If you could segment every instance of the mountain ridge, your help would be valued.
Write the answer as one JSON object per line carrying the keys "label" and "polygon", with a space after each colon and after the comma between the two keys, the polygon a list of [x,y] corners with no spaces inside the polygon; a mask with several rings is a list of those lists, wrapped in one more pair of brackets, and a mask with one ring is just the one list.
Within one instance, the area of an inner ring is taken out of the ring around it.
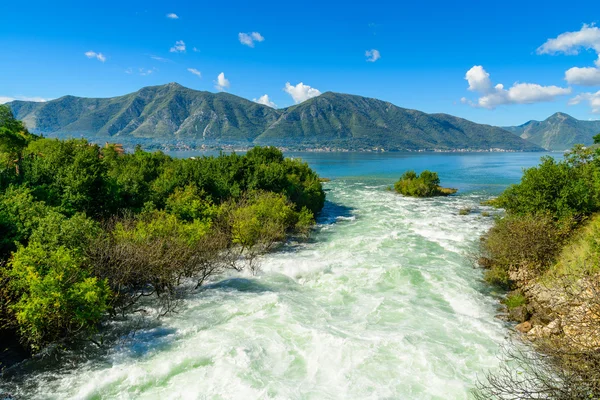
{"label": "mountain ridge", "polygon": [[386,101],[349,94],[326,92],[305,102],[281,109],[274,109],[228,93],[214,93],[189,89],[174,82],[164,85],[144,87],[135,92],[120,96],[105,98],[89,98],[66,96],[44,103],[17,101],[8,103],[17,118],[23,120],[32,132],[61,136],[81,135],[92,139],[178,141],[218,145],[226,144],[251,145],[255,144],[300,147],[330,147],[345,149],[383,148],[387,150],[505,150],[536,151],[540,148],[500,128],[476,123],[446,114],[427,114],[421,111],[402,108]]}
{"label": "mountain ridge", "polygon": [[562,151],[570,149],[573,145],[578,144],[590,145],[593,144],[593,136],[600,133],[600,120],[594,121],[587,121],[579,120],[563,112],[557,112],[542,121],[531,120],[519,126],[514,126],[502,127],[506,130],[547,150],[556,151]]}

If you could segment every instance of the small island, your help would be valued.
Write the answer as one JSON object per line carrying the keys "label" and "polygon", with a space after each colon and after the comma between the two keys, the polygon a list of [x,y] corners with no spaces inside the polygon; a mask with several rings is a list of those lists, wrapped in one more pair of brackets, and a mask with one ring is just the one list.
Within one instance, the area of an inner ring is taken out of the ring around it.
{"label": "small island", "polygon": [[397,192],[406,196],[417,197],[423,197],[446,196],[456,193],[459,190],[451,188],[444,188],[440,186],[440,180],[437,173],[425,170],[419,175],[413,170],[409,170],[400,177],[400,180],[395,183],[394,187]]}

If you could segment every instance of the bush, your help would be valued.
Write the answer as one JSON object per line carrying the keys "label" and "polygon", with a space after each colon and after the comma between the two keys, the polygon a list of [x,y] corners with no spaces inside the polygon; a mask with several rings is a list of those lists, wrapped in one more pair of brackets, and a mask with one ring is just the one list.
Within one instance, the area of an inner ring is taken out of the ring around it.
{"label": "bush", "polygon": [[25,343],[34,350],[40,349],[45,344],[71,336],[78,332],[94,329],[107,310],[110,293],[106,281],[91,276],[84,264],[82,258],[75,252],[63,246],[50,250],[35,241],[24,247],[20,247],[14,256],[4,274],[10,279],[9,290],[20,298],[10,309],[14,314],[16,327]]}
{"label": "bush", "polygon": [[520,183],[510,187],[499,196],[494,205],[503,208],[510,214],[524,215],[542,213],[547,213],[555,219],[570,218],[580,219],[600,209],[600,177],[597,165],[598,155],[580,147],[576,147],[563,161],[558,162],[552,157],[543,157],[540,166],[525,170]]}
{"label": "bush", "polygon": [[190,221],[197,219],[206,220],[210,220],[215,217],[218,209],[211,201],[206,199],[205,193],[200,191],[193,183],[183,188],[176,188],[174,192],[167,198],[165,210],[174,215],[181,220]]}
{"label": "bush", "polygon": [[526,297],[521,293],[519,292],[515,292],[510,294],[505,298],[503,302],[507,307],[510,310],[524,305],[528,302],[527,301]]}
{"label": "bush", "polygon": [[18,331],[31,348],[38,348],[46,343],[93,329],[106,311],[124,311],[144,296],[153,295],[166,300],[168,312],[183,282],[194,282],[197,287],[208,278],[228,268],[256,267],[256,257],[285,240],[288,234],[307,234],[314,223],[314,216],[324,207],[325,195],[318,175],[300,160],[285,159],[281,151],[273,147],[252,149],[244,156],[235,154],[184,160],[171,158],[160,152],[148,153],[139,147],[131,154],[124,153],[119,145],[107,145],[101,148],[84,140],[43,139],[28,133],[6,106],[0,106],[0,329],[7,324]]}
{"label": "bush", "polygon": [[497,221],[484,238],[482,242],[482,248],[487,257],[492,260],[494,265],[500,266],[507,270],[512,266],[526,265],[532,268],[547,268],[554,259],[569,231],[570,227],[563,224],[557,224],[547,213],[542,215],[508,216]]}
{"label": "bush", "polygon": [[406,172],[401,176],[400,180],[395,183],[394,187],[397,192],[406,196],[419,197],[445,196],[456,193],[456,189],[443,188],[439,186],[440,181],[437,173],[426,170],[419,175],[411,170]]}

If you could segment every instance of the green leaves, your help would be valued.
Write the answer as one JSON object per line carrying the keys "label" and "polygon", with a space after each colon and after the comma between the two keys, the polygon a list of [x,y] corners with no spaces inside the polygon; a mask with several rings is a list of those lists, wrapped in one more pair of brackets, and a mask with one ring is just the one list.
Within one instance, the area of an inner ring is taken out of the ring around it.
{"label": "green leaves", "polygon": [[83,267],[82,258],[73,251],[63,246],[50,250],[35,241],[25,247],[21,247],[15,254],[6,273],[10,280],[10,287],[13,292],[20,294],[20,298],[11,308],[15,315],[18,328],[23,339],[35,350],[48,343],[80,330],[92,330],[106,312],[110,293],[106,282],[90,276],[89,272]]}
{"label": "green leaves", "polygon": [[395,183],[394,187],[397,192],[406,196],[417,197],[423,197],[444,196],[455,193],[458,190],[454,189],[442,188],[439,186],[440,180],[437,173],[425,170],[419,175],[412,170],[408,170],[402,175],[399,181]]}

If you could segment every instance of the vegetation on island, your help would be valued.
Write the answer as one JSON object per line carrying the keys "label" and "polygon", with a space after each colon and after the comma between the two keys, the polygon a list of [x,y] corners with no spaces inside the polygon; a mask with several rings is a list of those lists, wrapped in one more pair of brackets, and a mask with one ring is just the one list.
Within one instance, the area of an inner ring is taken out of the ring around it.
{"label": "vegetation on island", "polygon": [[409,170],[404,173],[394,185],[394,189],[399,193],[406,196],[415,197],[423,197],[446,196],[456,193],[458,189],[446,188],[440,187],[440,181],[438,173],[425,170],[418,174],[414,170]]}
{"label": "vegetation on island", "polygon": [[16,336],[27,349],[35,351],[50,343],[86,337],[110,316],[140,309],[139,300],[153,295],[160,314],[171,311],[183,288],[196,288],[212,276],[228,269],[257,268],[257,257],[292,235],[306,235],[324,204],[325,196],[318,175],[300,160],[285,159],[279,149],[257,147],[242,155],[231,154],[193,159],[174,159],[159,152],[149,153],[138,147],[132,154],[124,153],[119,145],[98,146],[83,140],[49,139],[30,134],[5,105],[0,107],[0,337]]}
{"label": "vegetation on island", "polygon": [[[481,242],[482,253],[478,263],[486,268],[485,280],[510,290],[504,302],[508,309],[510,318],[520,323],[515,328],[533,341],[532,347],[514,346],[506,351],[504,365],[480,384],[477,398],[522,399],[557,398],[566,399],[600,398],[600,148],[577,145],[559,161],[549,156],[542,158],[540,166],[525,170],[521,182],[508,188],[492,204],[505,210],[505,216],[497,221]],[[600,141],[600,135],[595,137],[596,142]]]}

